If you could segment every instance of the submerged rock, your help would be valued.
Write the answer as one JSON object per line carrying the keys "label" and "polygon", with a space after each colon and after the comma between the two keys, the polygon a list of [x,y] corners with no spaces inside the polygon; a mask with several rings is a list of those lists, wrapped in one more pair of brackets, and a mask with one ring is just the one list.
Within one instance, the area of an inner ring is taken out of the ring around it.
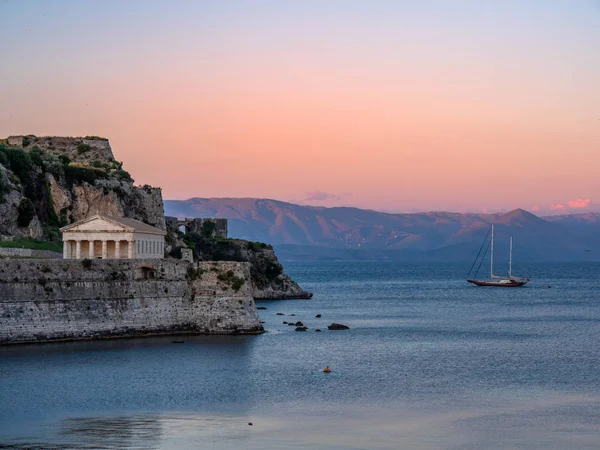
{"label": "submerged rock", "polygon": [[347,326],[342,324],[335,323],[333,323],[327,327],[330,330],[344,330],[351,329]]}
{"label": "submerged rock", "polygon": [[267,310],[267,307],[261,306],[257,306],[256,309],[259,310]]}
{"label": "submerged rock", "polygon": [[295,331],[307,331],[308,328],[304,326],[300,326],[296,328]]}
{"label": "submerged rock", "polygon": [[320,315],[322,314],[318,314],[314,317],[319,318],[323,317]]}

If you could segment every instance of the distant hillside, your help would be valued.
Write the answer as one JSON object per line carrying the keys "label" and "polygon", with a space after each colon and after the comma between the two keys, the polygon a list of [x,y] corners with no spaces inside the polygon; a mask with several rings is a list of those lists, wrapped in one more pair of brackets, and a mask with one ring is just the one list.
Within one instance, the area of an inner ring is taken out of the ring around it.
{"label": "distant hillside", "polygon": [[473,260],[491,223],[496,223],[496,247],[499,262],[508,258],[508,238],[513,235],[515,259],[520,260],[600,260],[600,245],[599,224],[586,224],[585,232],[567,217],[541,218],[520,209],[502,214],[466,214],[443,212],[404,214],[389,214],[375,211],[344,207],[329,208],[304,206],[268,199],[238,198],[226,198],[214,199],[193,198],[185,201],[165,200],[165,214],[182,217],[218,217],[229,218],[229,236],[273,244],[282,259],[383,259],[406,260]]}

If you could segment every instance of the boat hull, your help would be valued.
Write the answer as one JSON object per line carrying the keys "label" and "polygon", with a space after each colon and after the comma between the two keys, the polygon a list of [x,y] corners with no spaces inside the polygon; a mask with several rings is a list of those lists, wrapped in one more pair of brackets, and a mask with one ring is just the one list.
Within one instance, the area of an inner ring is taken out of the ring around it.
{"label": "boat hull", "polygon": [[516,281],[518,280],[498,281],[489,281],[479,280],[467,279],[468,282],[473,284],[477,286],[482,286],[505,287],[520,287],[525,285],[529,280],[522,280]]}

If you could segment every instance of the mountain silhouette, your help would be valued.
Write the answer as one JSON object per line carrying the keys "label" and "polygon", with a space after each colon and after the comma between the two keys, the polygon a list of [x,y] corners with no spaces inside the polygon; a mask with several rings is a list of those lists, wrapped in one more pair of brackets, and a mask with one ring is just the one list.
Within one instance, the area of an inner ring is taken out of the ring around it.
{"label": "mountain silhouette", "polygon": [[520,261],[534,260],[573,261],[600,259],[600,215],[539,217],[522,209],[516,209],[506,213],[488,214],[440,212],[393,214],[351,207],[334,207],[330,208],[299,205],[270,199],[244,198],[192,198],[188,200],[165,200],[165,211],[167,215],[182,217],[220,217],[229,219],[229,236],[273,244],[283,259],[372,259],[427,260],[468,260],[474,258],[492,223],[495,227],[496,254],[499,260],[508,259],[508,243],[511,235],[514,241],[514,256]]}

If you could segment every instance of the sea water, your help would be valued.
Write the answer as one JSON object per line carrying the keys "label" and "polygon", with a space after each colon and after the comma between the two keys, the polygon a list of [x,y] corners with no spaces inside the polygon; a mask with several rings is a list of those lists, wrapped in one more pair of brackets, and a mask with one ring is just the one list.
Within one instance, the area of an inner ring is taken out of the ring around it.
{"label": "sea water", "polygon": [[[515,273],[533,278],[525,288],[476,287],[464,282],[465,265],[379,262],[285,262],[286,270],[306,289],[315,293],[312,300],[257,302],[268,333],[258,336],[185,336],[183,344],[174,344],[172,337],[0,347],[0,448],[273,449],[600,449],[600,263],[515,265]],[[302,333],[283,323],[301,320],[309,329]],[[350,330],[331,331],[326,328],[332,321],[350,326]],[[333,371],[328,374],[321,372],[328,365]]]}

